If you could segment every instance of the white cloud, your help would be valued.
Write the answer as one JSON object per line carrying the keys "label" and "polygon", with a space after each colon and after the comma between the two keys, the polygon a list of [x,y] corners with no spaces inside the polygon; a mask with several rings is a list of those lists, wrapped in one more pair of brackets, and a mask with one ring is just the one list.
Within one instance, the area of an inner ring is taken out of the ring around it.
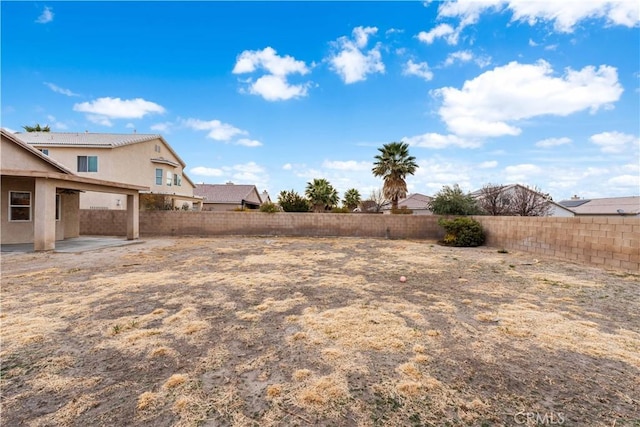
{"label": "white cloud", "polygon": [[282,166],[283,171],[284,170],[292,170],[293,167],[291,163],[287,163]]}
{"label": "white cloud", "polygon": [[237,140],[234,145],[239,145],[249,147],[258,147],[263,145],[261,141],[245,138],[244,138]]}
{"label": "white cloud", "polygon": [[285,100],[307,96],[310,82],[295,85],[288,82],[287,77],[291,74],[307,75],[310,71],[304,61],[297,60],[289,55],[279,56],[273,48],[267,47],[262,50],[250,51],[243,51],[238,57],[232,72],[236,74],[242,74],[251,73],[261,70],[267,73],[254,81],[251,77],[245,81],[248,85],[248,92],[255,95],[259,95],[269,101]]}
{"label": "white cloud", "polygon": [[607,180],[607,184],[624,187],[630,187],[631,190],[637,192],[640,187],[640,176],[636,175],[622,175],[614,177]]}
{"label": "white cloud", "polygon": [[639,139],[635,136],[615,131],[611,132],[605,132],[593,135],[588,139],[593,143],[599,146],[602,152],[609,153],[621,153],[634,146],[638,147]]}
{"label": "white cloud", "polygon": [[131,123],[127,123],[125,126],[125,128],[134,129],[135,129],[135,124]]}
{"label": "white cloud", "polygon": [[534,47],[538,46],[539,44],[534,41],[530,38],[528,42],[529,46]]}
{"label": "white cloud", "polygon": [[537,141],[534,146],[545,148],[557,146],[564,145],[572,143],[572,139],[571,139],[567,137],[563,137],[559,138],[549,138]]}
{"label": "white cloud", "polygon": [[464,51],[460,51],[454,52],[449,54],[444,62],[444,66],[449,66],[453,64],[457,61],[460,62],[468,62],[473,59],[473,55],[470,51],[466,50]]}
{"label": "white cloud", "polygon": [[508,166],[504,169],[506,182],[511,183],[518,183],[525,184],[529,182],[532,177],[538,176],[542,174],[543,172],[542,168],[536,165],[532,164],[518,164],[520,165]]}
{"label": "white cloud", "polygon": [[75,93],[68,89],[62,88],[52,83],[46,82],[42,83],[50,88],[53,91],[67,96],[74,97],[80,96],[81,95]]}
{"label": "white cloud", "polygon": [[412,146],[424,148],[441,149],[451,146],[455,146],[463,148],[478,148],[481,144],[479,140],[468,139],[455,135],[450,134],[448,135],[444,135],[436,133],[425,133],[425,134],[408,137],[403,137],[402,141]]}
{"label": "white cloud", "polygon": [[128,100],[122,100],[118,98],[103,97],[89,102],[78,103],[73,106],[73,111],[88,113],[86,118],[94,123],[106,126],[112,126],[111,119],[138,119],[143,117],[148,114],[161,114],[166,111],[163,107],[155,103],[139,98]]}
{"label": "white cloud", "polygon": [[457,44],[458,40],[459,32],[452,27],[448,24],[440,24],[428,32],[422,31],[417,35],[418,40],[424,43],[428,44],[432,44],[436,38],[446,38],[448,44],[453,45]]}
{"label": "white cloud", "polygon": [[410,59],[405,65],[403,71],[403,75],[414,75],[422,78],[427,81],[433,80],[433,74],[430,70],[427,62],[423,62],[415,63]]}
{"label": "white cloud", "polygon": [[567,68],[563,76],[555,76],[551,67],[547,62],[542,60],[532,64],[523,64],[513,62],[486,72],[471,80],[466,81],[461,89],[446,87],[433,91],[435,95],[442,97],[443,103],[438,113],[451,132],[457,135],[482,137],[508,135],[518,135],[522,130],[510,123],[542,115],[551,115],[564,116],[587,109],[594,113],[601,108],[610,108],[612,103],[618,100],[623,90],[618,81],[617,70],[613,67],[602,65],[597,68],[590,65],[578,71]]}
{"label": "white cloud", "polygon": [[372,167],[372,162],[368,162],[362,161],[359,162],[351,160],[349,161],[333,161],[325,160],[322,165],[322,167],[329,169],[345,171],[370,171]]}
{"label": "white cloud", "polygon": [[173,125],[173,123],[169,122],[165,122],[161,123],[157,123],[151,126],[150,125],[150,129],[156,131],[166,133],[170,133],[170,130]]}
{"label": "white cloud", "polygon": [[248,132],[226,123],[216,120],[205,121],[197,119],[190,118],[188,119],[182,119],[181,123],[185,126],[194,130],[202,130],[209,131],[206,137],[219,141],[228,141],[237,135],[247,135]]}
{"label": "white cloud", "polygon": [[530,25],[534,25],[539,22],[552,22],[556,31],[567,33],[573,32],[575,26],[583,20],[596,18],[605,19],[607,25],[620,25],[628,27],[637,26],[640,21],[640,5],[637,1],[615,0],[589,1],[572,1],[540,0],[536,1],[504,0],[479,0],[475,1],[451,1],[443,2],[439,8],[439,18],[460,18],[462,26],[470,25],[478,21],[481,14],[487,11],[503,12],[507,8],[512,14],[512,21],[526,22]]}
{"label": "white cloud", "polygon": [[190,169],[190,174],[197,176],[218,177],[224,175],[224,173],[221,169],[211,168],[200,166],[199,167],[195,167]]}
{"label": "white cloud", "polygon": [[345,84],[349,84],[366,80],[367,75],[374,73],[385,73],[385,66],[381,59],[380,46],[379,44],[367,51],[363,51],[367,44],[370,36],[377,33],[377,27],[356,27],[353,31],[353,40],[343,36],[333,43],[337,50],[329,59],[330,68],[340,76]]}
{"label": "white cloud", "polygon": [[492,161],[487,161],[483,162],[478,165],[478,168],[483,169],[489,169],[494,168],[498,166],[498,162],[494,160]]}
{"label": "white cloud", "polygon": [[54,15],[53,11],[52,13],[52,8],[48,7],[44,7],[44,8],[41,14],[35,21],[36,23],[45,24],[50,22],[53,21]]}
{"label": "white cloud", "polygon": [[68,127],[65,123],[57,121],[54,115],[47,115],[48,124],[52,127],[59,130],[66,130],[69,128]]}

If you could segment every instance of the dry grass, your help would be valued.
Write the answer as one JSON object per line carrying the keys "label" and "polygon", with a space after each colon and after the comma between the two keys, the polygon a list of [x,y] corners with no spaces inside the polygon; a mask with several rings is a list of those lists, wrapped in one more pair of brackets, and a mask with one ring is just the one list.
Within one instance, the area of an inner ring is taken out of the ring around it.
{"label": "dry grass", "polygon": [[[442,247],[425,242],[362,239],[222,238],[151,239],[140,245],[77,254],[30,254],[3,256],[1,334],[3,425],[284,426],[297,425],[386,426],[443,425],[458,426],[513,425],[516,412],[562,413],[568,425],[611,426],[638,425],[640,397],[640,277],[543,259],[516,252],[498,256],[492,248],[460,249]],[[400,274],[408,277],[406,284],[398,281]]]}

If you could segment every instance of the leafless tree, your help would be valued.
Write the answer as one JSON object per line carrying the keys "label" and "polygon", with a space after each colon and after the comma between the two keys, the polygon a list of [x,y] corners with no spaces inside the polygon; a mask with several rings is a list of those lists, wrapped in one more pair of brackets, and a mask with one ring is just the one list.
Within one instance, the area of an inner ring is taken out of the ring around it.
{"label": "leafless tree", "polygon": [[549,202],[553,200],[550,195],[541,191],[538,187],[526,187],[518,185],[513,189],[512,198],[512,214],[522,216],[549,216],[551,209],[551,205]]}
{"label": "leafless tree", "polygon": [[477,204],[484,213],[495,216],[506,215],[512,215],[513,195],[508,191],[504,191],[508,188],[502,185],[498,185],[489,183],[483,186],[479,193],[477,200]]}
{"label": "leafless tree", "polygon": [[362,212],[374,212],[379,213],[384,205],[390,201],[385,198],[382,189],[378,189],[372,191],[368,199],[364,200],[360,203],[360,208]]}

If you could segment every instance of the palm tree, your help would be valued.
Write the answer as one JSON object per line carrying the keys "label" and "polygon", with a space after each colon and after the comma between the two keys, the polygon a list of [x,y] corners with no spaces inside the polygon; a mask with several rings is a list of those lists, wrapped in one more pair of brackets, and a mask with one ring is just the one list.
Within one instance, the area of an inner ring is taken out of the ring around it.
{"label": "palm tree", "polygon": [[414,157],[409,155],[408,147],[408,143],[391,142],[378,149],[381,153],[375,156],[376,161],[372,170],[375,177],[383,177],[384,181],[383,190],[384,196],[392,202],[392,210],[398,209],[398,199],[406,197],[407,189],[405,179],[407,175],[413,175],[418,167]]}
{"label": "palm tree", "polygon": [[50,128],[49,125],[45,125],[43,128],[38,122],[35,126],[31,126],[27,125],[23,126],[23,129],[27,132],[50,132]]}
{"label": "palm tree", "polygon": [[339,199],[337,190],[325,179],[315,179],[311,182],[308,182],[306,187],[305,194],[312,204],[316,212],[321,212],[336,205],[337,205]]}
{"label": "palm tree", "polygon": [[345,191],[344,196],[342,203],[346,207],[351,211],[357,207],[358,207],[361,202],[361,196],[358,190],[354,188]]}

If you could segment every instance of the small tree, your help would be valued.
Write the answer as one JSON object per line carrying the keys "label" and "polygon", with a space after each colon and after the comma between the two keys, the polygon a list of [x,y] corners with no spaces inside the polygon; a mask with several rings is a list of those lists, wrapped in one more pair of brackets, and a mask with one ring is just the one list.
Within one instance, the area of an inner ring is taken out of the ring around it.
{"label": "small tree", "polygon": [[477,202],[478,207],[486,214],[495,216],[504,215],[511,215],[512,209],[513,198],[512,194],[506,191],[506,186],[493,184],[489,183],[484,185],[482,189],[480,190]]}
{"label": "small tree", "polygon": [[378,189],[372,191],[368,199],[361,202],[360,207],[362,212],[370,212],[372,211],[378,213],[381,211],[383,206],[389,202],[385,197],[382,189]]}
{"label": "small tree", "polygon": [[293,190],[287,191],[284,190],[279,193],[278,199],[278,203],[282,209],[286,212],[308,212],[310,209],[310,205],[307,199],[301,196]]}
{"label": "small tree", "polygon": [[429,208],[434,214],[441,215],[472,215],[480,213],[473,198],[470,194],[464,194],[457,183],[453,187],[445,186],[436,194],[429,204]]}
{"label": "small tree", "polygon": [[361,196],[358,190],[354,188],[345,191],[343,201],[342,199],[343,206],[347,208],[352,211],[360,205],[361,201]]}
{"label": "small tree", "polygon": [[323,212],[336,206],[339,199],[337,191],[326,179],[323,178],[319,179],[315,179],[312,181],[307,183],[305,194],[311,203],[315,212]]}
{"label": "small tree", "polygon": [[518,184],[513,191],[512,211],[514,215],[525,216],[548,216],[551,210],[551,203],[552,199],[550,195],[541,191],[538,187],[525,187]]}
{"label": "small tree", "polygon": [[38,123],[34,126],[30,126],[28,125],[22,126],[25,131],[28,132],[50,132],[50,128],[48,124],[43,127]]}
{"label": "small tree", "polygon": [[461,218],[448,219],[440,218],[438,222],[445,230],[445,235],[443,241],[440,243],[451,246],[468,247],[474,247],[482,245],[485,239],[485,235],[481,225],[479,222],[472,218],[460,217]]}

